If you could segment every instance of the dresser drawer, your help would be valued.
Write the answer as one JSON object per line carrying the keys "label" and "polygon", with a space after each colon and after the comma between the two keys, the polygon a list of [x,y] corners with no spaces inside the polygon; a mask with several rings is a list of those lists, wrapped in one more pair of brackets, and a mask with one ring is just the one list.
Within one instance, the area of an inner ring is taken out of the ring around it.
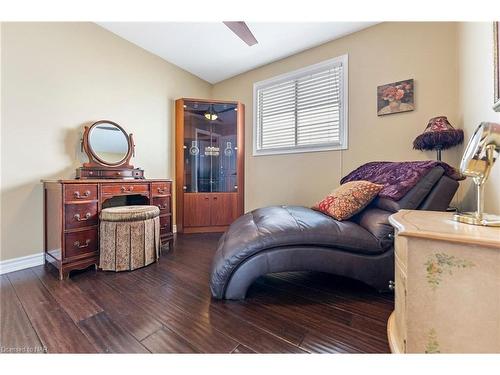
{"label": "dresser drawer", "polygon": [[171,182],[164,182],[158,183],[152,183],[152,195],[153,197],[158,196],[170,195],[171,193]]}
{"label": "dresser drawer", "polygon": [[148,184],[144,184],[122,183],[117,183],[119,184],[114,184],[102,185],[101,190],[103,195],[121,195],[141,193],[148,193],[149,191]]}
{"label": "dresser drawer", "polygon": [[91,200],[97,200],[97,185],[83,184],[82,185],[78,184],[66,184],[64,187],[64,198],[65,202],[69,202]]}
{"label": "dresser drawer", "polygon": [[130,169],[112,170],[104,168],[86,168],[82,167],[77,170],[77,178],[82,179],[102,178],[109,179],[122,179],[127,178],[142,179],[144,178],[144,174],[143,170],[139,169]]}
{"label": "dresser drawer", "polygon": [[171,201],[170,197],[157,197],[153,198],[153,205],[156,205],[160,210],[160,215],[168,213],[171,213],[171,209],[170,202]]}
{"label": "dresser drawer", "polygon": [[167,215],[165,216],[160,216],[160,234],[163,235],[167,233],[171,233],[172,232],[171,223],[171,215]]}
{"label": "dresser drawer", "polygon": [[97,202],[89,202],[91,203],[69,204],[65,204],[65,229],[72,229],[90,226],[94,226],[98,224],[98,212]]}
{"label": "dresser drawer", "polygon": [[97,252],[98,246],[98,232],[96,227],[92,229],[77,232],[67,233],[65,235],[65,259],[69,258],[80,257],[93,253]]}
{"label": "dresser drawer", "polygon": [[129,178],[134,177],[133,170],[122,170],[118,171],[108,170],[104,170],[100,171],[100,176],[106,178]]}

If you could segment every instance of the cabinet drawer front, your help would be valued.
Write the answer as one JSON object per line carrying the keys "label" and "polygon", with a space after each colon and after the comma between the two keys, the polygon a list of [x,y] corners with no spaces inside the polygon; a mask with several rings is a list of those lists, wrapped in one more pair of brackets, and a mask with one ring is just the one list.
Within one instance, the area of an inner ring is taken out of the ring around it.
{"label": "cabinet drawer front", "polygon": [[86,255],[90,255],[90,253],[95,253],[98,248],[98,233],[97,228],[87,230],[78,232],[69,233],[65,234],[65,259],[70,258]]}
{"label": "cabinet drawer front", "polygon": [[184,193],[184,208],[183,223],[184,227],[188,227],[211,226],[210,222],[211,196],[209,193]]}
{"label": "cabinet drawer front", "polygon": [[170,203],[171,201],[170,197],[156,197],[154,198],[153,199],[153,204],[157,206],[160,210],[160,215],[171,213],[171,207]]}
{"label": "cabinet drawer front", "polygon": [[165,216],[160,216],[160,230],[161,234],[170,233],[172,232],[171,223],[171,216],[169,215]]}
{"label": "cabinet drawer front", "polygon": [[66,184],[64,188],[65,192],[65,202],[69,202],[91,200],[97,200],[97,185],[77,184]]}
{"label": "cabinet drawer front", "polygon": [[162,183],[152,183],[152,197],[156,196],[169,195],[171,194],[171,182],[164,182]]}
{"label": "cabinet drawer front", "polygon": [[210,224],[213,226],[226,226],[231,224],[238,217],[237,208],[237,203],[238,193],[218,193],[216,194],[210,194],[211,207],[210,210]]}
{"label": "cabinet drawer front", "polygon": [[92,203],[74,204],[69,204],[65,205],[65,229],[71,229],[98,225],[97,202],[90,202]]}
{"label": "cabinet drawer front", "polygon": [[129,178],[134,177],[134,171],[132,170],[121,170],[117,171],[109,170],[102,170],[98,172],[100,172],[100,176],[102,177],[113,178]]}
{"label": "cabinet drawer front", "polygon": [[149,191],[148,184],[141,184],[125,183],[121,184],[119,183],[117,184],[102,185],[101,192],[102,190],[103,195],[107,195],[111,194],[112,195],[144,193],[146,193]]}

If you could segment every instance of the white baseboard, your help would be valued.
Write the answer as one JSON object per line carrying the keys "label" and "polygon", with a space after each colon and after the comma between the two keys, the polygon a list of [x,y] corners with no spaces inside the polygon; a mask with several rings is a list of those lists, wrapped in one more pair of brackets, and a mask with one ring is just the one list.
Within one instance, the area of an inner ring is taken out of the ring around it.
{"label": "white baseboard", "polygon": [[[0,261],[0,275],[20,270],[36,266],[43,265],[44,263],[44,253],[43,252],[31,255],[17,258]],[[173,233],[177,233],[177,228],[175,224],[173,226]]]}
{"label": "white baseboard", "polygon": [[42,265],[44,264],[44,253],[43,252],[31,255],[12,259],[5,260],[0,262],[0,275],[32,267]]}

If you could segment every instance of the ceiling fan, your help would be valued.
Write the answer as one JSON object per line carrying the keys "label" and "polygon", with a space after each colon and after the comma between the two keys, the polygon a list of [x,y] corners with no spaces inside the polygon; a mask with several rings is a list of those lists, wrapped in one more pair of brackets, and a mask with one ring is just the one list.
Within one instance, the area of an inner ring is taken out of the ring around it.
{"label": "ceiling fan", "polygon": [[246,23],[242,21],[223,21],[224,24],[249,46],[257,44],[258,42],[257,40],[250,30]]}

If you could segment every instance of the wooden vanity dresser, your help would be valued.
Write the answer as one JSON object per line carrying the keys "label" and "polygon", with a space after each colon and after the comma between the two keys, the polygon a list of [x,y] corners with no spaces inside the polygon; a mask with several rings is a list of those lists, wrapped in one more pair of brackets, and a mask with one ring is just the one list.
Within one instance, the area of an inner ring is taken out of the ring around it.
{"label": "wooden vanity dresser", "polygon": [[172,181],[168,179],[145,179],[143,170],[132,165],[130,160],[135,154],[135,145],[132,134],[128,134],[121,126],[111,120],[100,120],[84,128],[81,144],[82,151],[86,153],[89,160],[76,170],[76,179],[42,180],[44,187],[44,240],[45,264],[53,264],[59,271],[59,278],[64,279],[73,270],[86,268],[94,264],[97,269],[99,262],[99,219],[101,210],[110,207],[132,205],[157,205],[160,210],[160,239],[162,247],[168,244],[171,248],[173,238],[172,219]]}
{"label": "wooden vanity dresser", "polygon": [[50,263],[58,269],[60,279],[66,278],[71,270],[83,269],[93,265],[97,267],[99,260],[99,214],[103,208],[120,205],[144,204],[157,205],[160,209],[160,232],[162,247],[168,244],[171,246],[173,235],[171,206],[172,181],[165,179],[71,179],[61,180],[42,180],[44,187],[44,238],[45,264]]}

